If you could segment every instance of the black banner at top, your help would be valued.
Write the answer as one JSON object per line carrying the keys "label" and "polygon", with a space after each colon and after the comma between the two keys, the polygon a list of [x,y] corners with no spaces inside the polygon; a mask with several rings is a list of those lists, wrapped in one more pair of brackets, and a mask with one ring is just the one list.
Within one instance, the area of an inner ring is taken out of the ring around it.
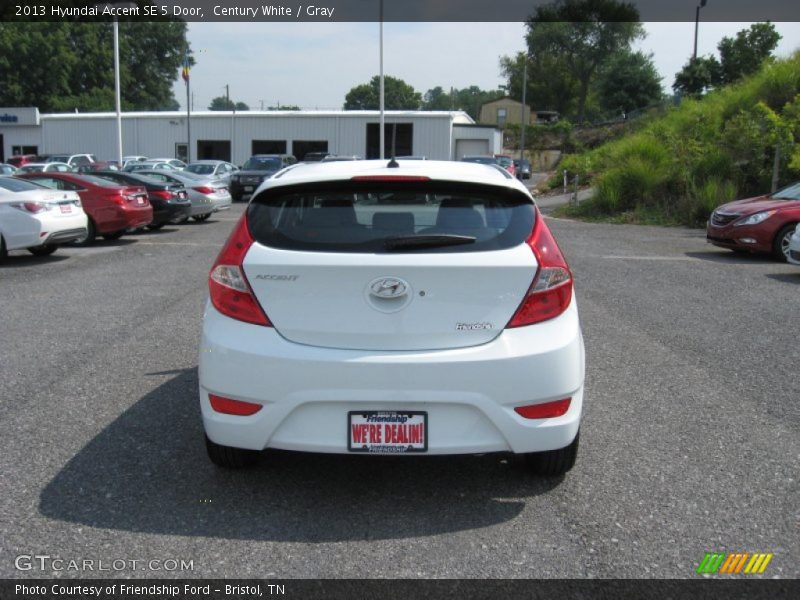
{"label": "black banner at top", "polygon": [[[381,20],[390,22],[524,22],[539,5],[576,2],[600,5],[614,0],[505,0],[499,3],[482,0],[164,0],[145,0],[98,2],[94,0],[4,0],[0,9],[0,21],[44,21],[141,20],[147,21],[180,19],[186,21],[227,22],[376,22]],[[697,18],[699,5],[703,21],[722,22],[772,21],[777,22],[800,21],[800,2],[792,0],[630,0],[643,22],[667,22],[693,21]]]}

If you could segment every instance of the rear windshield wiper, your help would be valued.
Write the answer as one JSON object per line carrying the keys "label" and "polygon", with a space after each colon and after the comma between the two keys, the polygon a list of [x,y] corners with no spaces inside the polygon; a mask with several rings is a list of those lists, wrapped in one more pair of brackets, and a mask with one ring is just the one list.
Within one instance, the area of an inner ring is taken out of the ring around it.
{"label": "rear windshield wiper", "polygon": [[476,237],[472,236],[447,234],[424,234],[422,235],[394,236],[384,239],[384,247],[388,250],[400,250],[422,248],[444,247],[454,245],[462,245],[476,242]]}

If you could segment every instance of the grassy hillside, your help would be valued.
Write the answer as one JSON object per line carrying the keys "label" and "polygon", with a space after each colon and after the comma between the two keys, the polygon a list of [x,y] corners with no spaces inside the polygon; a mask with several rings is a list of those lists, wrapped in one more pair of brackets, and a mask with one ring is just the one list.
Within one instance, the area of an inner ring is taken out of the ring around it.
{"label": "grassy hillside", "polygon": [[573,216],[593,218],[609,218],[631,222],[650,222],[701,225],[716,206],[734,199],[764,193],[770,191],[776,147],[780,147],[780,184],[800,178],[800,62],[799,50],[792,57],[766,64],[759,72],[739,83],[719,89],[698,100],[687,99],[663,116],[654,118],[636,132],[581,154],[565,156],[558,168],[580,174],[582,182],[590,181],[597,191],[593,199],[566,211]]}

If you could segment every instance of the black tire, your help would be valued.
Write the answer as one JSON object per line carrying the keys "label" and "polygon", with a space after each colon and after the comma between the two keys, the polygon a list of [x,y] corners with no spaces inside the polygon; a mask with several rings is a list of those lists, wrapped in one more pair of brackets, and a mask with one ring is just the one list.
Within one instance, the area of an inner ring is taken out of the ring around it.
{"label": "black tire", "polygon": [[7,256],[7,252],[4,240],[1,235],[0,238],[0,263],[2,263]]}
{"label": "black tire", "polygon": [[97,233],[96,228],[91,218],[87,219],[87,233],[85,237],[74,240],[74,245],[85,246],[91,246],[94,242],[96,238]]}
{"label": "black tire", "polygon": [[41,257],[49,255],[53,253],[57,250],[58,246],[54,244],[46,244],[41,246],[36,247],[28,248],[28,250],[32,255]]}
{"label": "black tire", "polygon": [[157,224],[151,224],[146,227],[150,230],[159,230],[164,227],[165,223],[159,223]]}
{"label": "black tire", "polygon": [[260,453],[256,451],[225,446],[214,443],[206,436],[206,447],[209,458],[214,464],[220,467],[230,469],[238,469],[253,465],[257,460]]}
{"label": "black tire", "polygon": [[527,468],[537,475],[547,477],[555,477],[563,475],[569,471],[575,465],[579,443],[579,432],[572,443],[564,448],[548,451],[528,454],[524,456]]}
{"label": "black tire", "polygon": [[121,230],[123,231],[119,231],[105,234],[104,233],[102,237],[107,240],[116,240],[120,238],[124,235],[125,231],[126,230]]}
{"label": "black tire", "polygon": [[775,237],[773,241],[772,254],[775,259],[781,262],[788,262],[788,252],[789,242],[796,227],[797,223],[791,223],[782,228]]}
{"label": "black tire", "polygon": [[207,213],[205,214],[199,215],[191,217],[194,221],[199,222],[203,222],[210,218],[210,217],[212,213]]}

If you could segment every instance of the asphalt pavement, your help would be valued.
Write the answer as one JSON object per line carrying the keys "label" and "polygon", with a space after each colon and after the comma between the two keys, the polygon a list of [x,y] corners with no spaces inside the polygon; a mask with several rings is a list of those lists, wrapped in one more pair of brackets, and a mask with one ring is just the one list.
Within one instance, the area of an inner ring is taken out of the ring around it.
{"label": "asphalt pavement", "polygon": [[[573,270],[587,350],[587,388],[578,464],[564,479],[537,479],[503,456],[387,458],[268,453],[254,469],[227,473],[206,459],[197,399],[197,354],[208,269],[242,208],[240,204],[205,223],[174,226],[86,248],[64,248],[46,259],[14,251],[0,268],[0,427],[0,577],[426,577],[469,578],[612,577],[635,578],[693,577],[706,552],[774,552],[764,577],[799,577],[800,565],[798,318],[800,268],[759,257],[742,256],[708,246],[701,230],[592,224],[549,219]],[[26,555],[51,556],[26,570]],[[125,568],[98,571],[122,560]],[[81,561],[79,570],[67,569],[70,560]]]}

